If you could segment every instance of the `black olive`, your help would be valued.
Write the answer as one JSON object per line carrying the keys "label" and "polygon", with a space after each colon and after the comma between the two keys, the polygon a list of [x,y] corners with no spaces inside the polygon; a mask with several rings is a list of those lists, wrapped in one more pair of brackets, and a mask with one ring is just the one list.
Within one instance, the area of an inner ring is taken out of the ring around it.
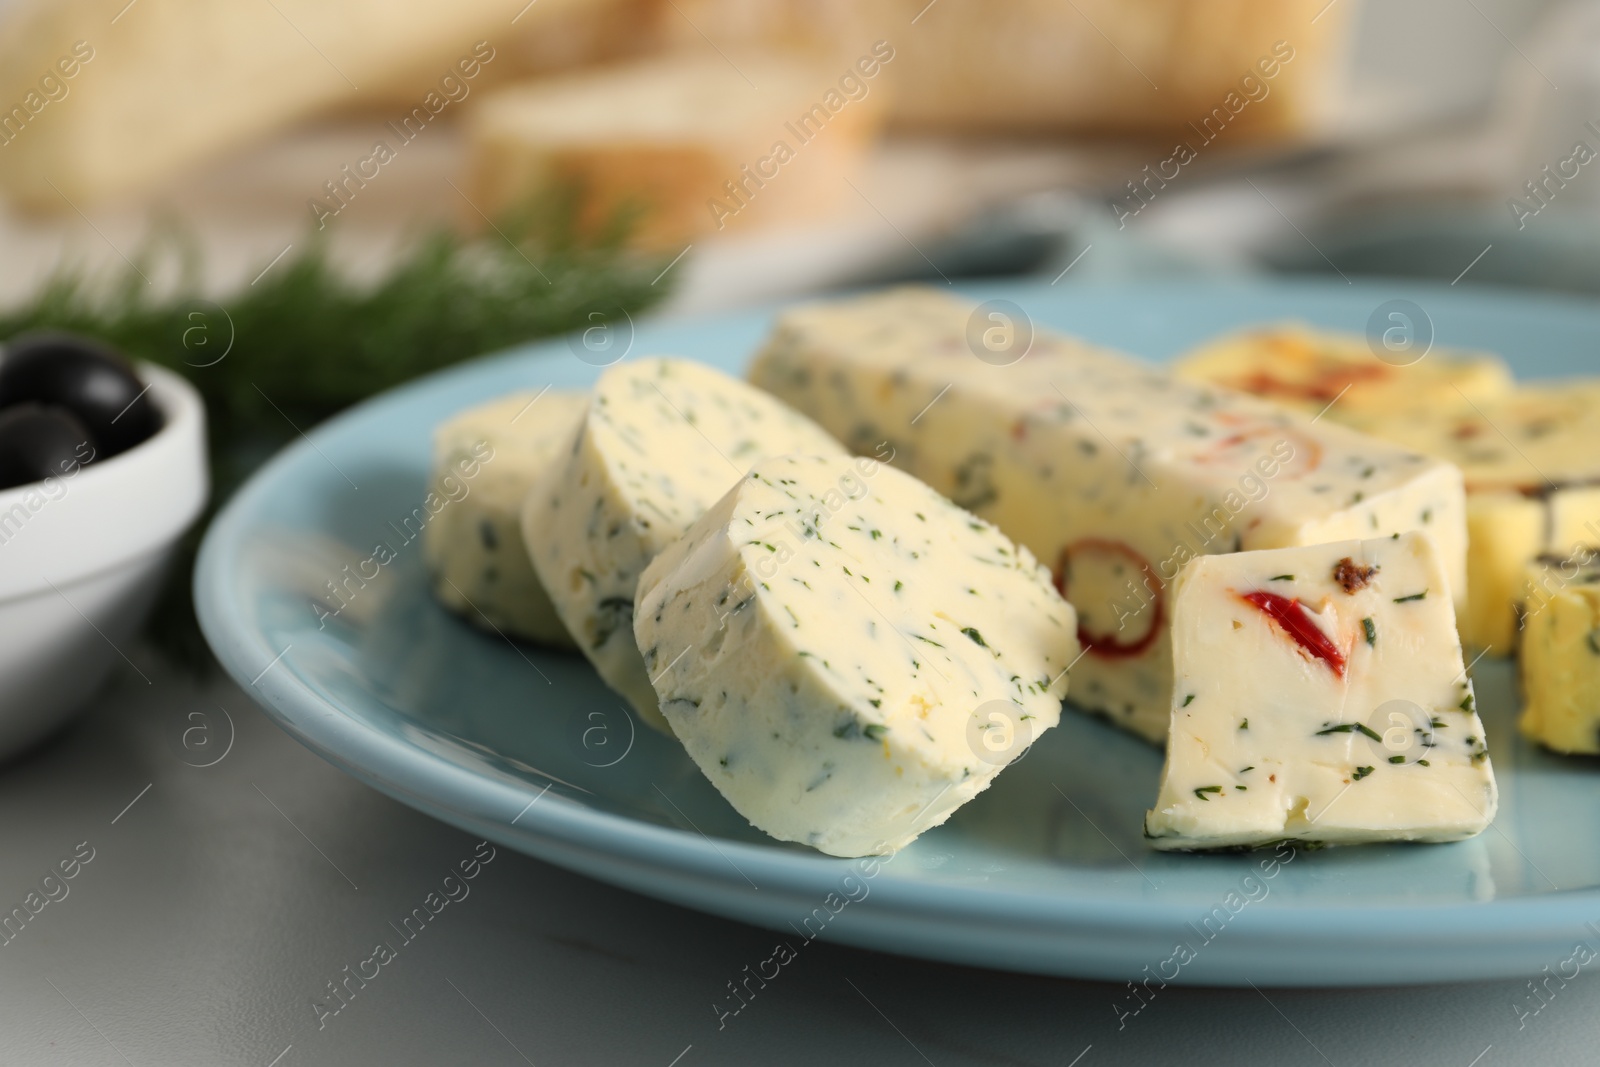
{"label": "black olive", "polygon": [[65,409],[29,403],[0,409],[0,490],[38,482],[50,476],[59,477],[76,473],[77,468],[96,458],[89,432],[81,420]]}
{"label": "black olive", "polygon": [[27,402],[60,406],[72,412],[87,427],[101,458],[112,456],[144,441],[160,428],[160,414],[128,361],[114,350],[91,339],[67,333],[28,333],[9,340],[0,359],[0,408]]}

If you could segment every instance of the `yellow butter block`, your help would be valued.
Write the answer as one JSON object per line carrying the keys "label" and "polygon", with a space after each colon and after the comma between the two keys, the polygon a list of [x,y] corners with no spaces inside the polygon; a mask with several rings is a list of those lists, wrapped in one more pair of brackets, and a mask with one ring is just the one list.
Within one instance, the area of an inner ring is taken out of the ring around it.
{"label": "yellow butter block", "polygon": [[1491,398],[1512,388],[1512,374],[1500,358],[1489,354],[1432,350],[1414,361],[1403,350],[1381,360],[1364,336],[1316,330],[1302,324],[1284,323],[1222,336],[1183,356],[1174,366],[1176,376],[1248,392],[1313,415],[1324,413],[1339,422],[1356,412],[1387,411],[1429,400],[1458,405],[1465,399]]}
{"label": "yellow butter block", "polygon": [[1409,366],[1379,358],[1365,338],[1282,324],[1214,340],[1180,360],[1174,369],[1179,376],[1240,389],[1455,464],[1462,470],[1468,494],[1467,606],[1459,621],[1463,641],[1496,655],[1511,656],[1516,640],[1516,603],[1530,562],[1544,553],[1566,558],[1580,546],[1600,546],[1600,380],[1584,380],[1516,386],[1503,362],[1491,355],[1431,350]]}
{"label": "yellow butter block", "polygon": [[1514,605],[1526,566],[1541,554],[1567,558],[1584,546],[1600,546],[1600,381],[1590,379],[1519,386],[1500,397],[1462,401],[1453,406],[1421,402],[1388,411],[1347,411],[1341,421],[1359,430],[1454,463],[1462,470],[1468,493],[1469,558],[1468,573],[1469,605],[1461,624],[1463,639],[1496,655],[1511,655],[1514,645]]}
{"label": "yellow butter block", "polygon": [[1458,621],[1463,642],[1502,656],[1511,656],[1516,634],[1516,605],[1529,561],[1540,554],[1546,546],[1546,509],[1543,502],[1510,491],[1471,493],[1467,501],[1468,553],[1468,606]]}
{"label": "yellow butter block", "polygon": [[1583,550],[1565,558],[1547,557],[1529,567],[1523,592],[1520,664],[1525,703],[1518,727],[1529,738],[1560,753],[1600,754],[1600,553]]}

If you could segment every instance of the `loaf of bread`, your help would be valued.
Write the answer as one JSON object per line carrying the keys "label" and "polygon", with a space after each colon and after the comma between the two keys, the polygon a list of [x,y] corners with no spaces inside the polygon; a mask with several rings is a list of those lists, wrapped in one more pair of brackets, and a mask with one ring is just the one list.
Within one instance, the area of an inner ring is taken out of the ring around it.
{"label": "loaf of bread", "polygon": [[980,133],[1058,132],[1175,134],[1206,139],[1226,126],[1229,137],[1279,135],[1314,125],[1321,117],[1352,0],[1044,0],[932,0],[674,0],[680,16],[662,23],[670,38],[686,47],[703,46],[702,33],[719,47],[784,46],[841,58],[885,39],[897,54],[886,74],[894,86],[892,118],[896,125]]}
{"label": "loaf of bread", "polygon": [[145,190],[193,163],[341,103],[358,100],[410,72],[421,78],[402,113],[418,107],[425,123],[469,93],[475,78],[493,67],[497,44],[581,0],[540,0],[521,14],[504,0],[457,0],[445,5],[417,0],[276,0],[228,4],[193,0],[24,0],[0,21],[0,187],[17,206],[63,212],[107,196]]}
{"label": "loaf of bread", "polygon": [[[667,15],[672,13],[662,0],[584,0],[546,7],[543,0],[517,11],[528,0],[516,0],[506,17],[517,19],[491,37],[497,56],[474,83],[474,92],[509,82],[541,77],[661,52]],[[358,97],[337,103],[331,110],[340,115],[387,118],[394,109],[409,107],[440,78],[437,54],[372,85],[364,84]]]}
{"label": "loaf of bread", "polygon": [[850,63],[732,50],[720,53],[702,46],[699,50],[518,84],[488,94],[469,110],[470,194],[477,209],[492,217],[552,184],[578,192],[580,224],[598,228],[626,211],[636,219],[635,239],[643,246],[676,250],[699,234],[758,221],[800,221],[826,211],[851,192],[845,180],[882,123],[884,94],[880,77],[889,64],[869,50]]}

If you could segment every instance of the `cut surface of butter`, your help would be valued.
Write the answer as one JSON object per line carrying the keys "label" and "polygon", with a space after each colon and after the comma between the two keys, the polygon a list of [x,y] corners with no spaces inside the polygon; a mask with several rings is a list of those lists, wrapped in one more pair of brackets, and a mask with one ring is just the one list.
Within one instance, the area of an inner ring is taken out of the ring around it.
{"label": "cut surface of butter", "polygon": [[1030,552],[908,475],[869,458],[787,456],[760,461],[676,543],[655,558],[641,580],[634,630],[672,730],[707,777],[751,824],[780,839],[802,842],[832,855],[852,856],[898,849],[972,799],[1042,731],[1055,725],[1078,647],[1074,614]]}
{"label": "cut surface of butter", "polygon": [[440,425],[434,432],[434,470],[429,489],[446,504],[423,529],[422,545],[437,598],[449,609],[484,628],[528,640],[569,648],[574,644],[532,567],[519,530],[522,505],[532,485],[556,466],[587,406],[587,395],[579,391],[549,390],[508,395],[463,411]]}
{"label": "cut surface of butter", "polygon": [[1146,815],[1145,834],[1157,850],[1188,850],[1260,846],[1286,839],[1338,844],[1396,840],[1440,842],[1475,836],[1495,817],[1497,790],[1471,682],[1466,673],[1451,604],[1440,592],[1447,579],[1430,539],[1417,532],[1390,538],[1203,557],[1189,564],[1177,581],[1173,600],[1176,679],[1166,764],[1155,808]]}
{"label": "cut surface of butter", "polygon": [[649,356],[609,367],[598,379],[584,415],[559,466],[533,487],[524,503],[521,524],[523,542],[561,620],[606,683],[623,695],[650,725],[666,730],[648,674],[633,637],[633,611],[639,577],[654,556],[674,542],[760,458],[783,453],[843,454],[842,448],[826,431],[767,394],[698,362]]}
{"label": "cut surface of butter", "polygon": [[1555,752],[1600,755],[1600,551],[1582,550],[1567,558],[1545,557],[1529,567],[1521,599],[1519,645],[1519,662],[1524,702],[1518,725],[1524,735]]}

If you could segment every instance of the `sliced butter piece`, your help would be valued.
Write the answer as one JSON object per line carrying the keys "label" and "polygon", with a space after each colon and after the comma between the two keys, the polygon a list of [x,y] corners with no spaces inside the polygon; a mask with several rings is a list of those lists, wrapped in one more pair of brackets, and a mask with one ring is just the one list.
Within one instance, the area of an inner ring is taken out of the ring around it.
{"label": "sliced butter piece", "polygon": [[523,541],[561,620],[607,684],[627,698],[645,720],[659,729],[667,729],[631,629],[637,581],[651,559],[678,538],[761,457],[794,452],[843,455],[841,447],[827,432],[774,398],[704,365],[681,359],[647,358],[614,365],[602,374],[563,463],[527,495],[521,519]]}
{"label": "sliced butter piece", "polygon": [[907,289],[786,311],[750,372],[752,380],[816,418],[860,452],[886,440],[897,465],[989,520],[1052,566],[1079,618],[1080,638],[1091,649],[1075,672],[1074,703],[1160,744],[1166,737],[1173,688],[1166,585],[1196,555],[1334,541],[1423,529],[1437,539],[1449,583],[1445,598],[1463,595],[1465,543],[1464,505],[1460,472],[1443,463],[1234,392],[1178,380],[1129,358],[1027,326],[1012,308],[982,307],[929,290]]}
{"label": "sliced butter piece", "polygon": [[668,721],[698,766],[741,814],[770,835],[844,857],[901,848],[976,795],[1041,732],[1057,723],[1068,670],[1077,655],[1075,615],[1030,553],[918,481],[870,458],[801,456],[763,460],[644,572],[634,626]]}
{"label": "sliced butter piece", "polygon": [[1522,630],[1519,636],[1519,661],[1524,703],[1518,726],[1524,735],[1549,749],[1566,753],[1600,755],[1600,553],[1585,549],[1565,558],[1547,557],[1529,566],[1521,599]]}
{"label": "sliced butter piece", "polygon": [[1397,840],[1447,842],[1478,834],[1492,821],[1497,805],[1496,786],[1449,602],[1441,593],[1448,579],[1428,537],[1415,533],[1393,538],[1204,557],[1186,566],[1173,593],[1176,681],[1167,758],[1156,806],[1146,817],[1146,835],[1159,850],[1262,846],[1286,839],[1338,844]]}
{"label": "sliced butter piece", "polygon": [[437,598],[450,610],[487,629],[541,643],[573,648],[573,642],[531,565],[520,531],[521,507],[532,485],[556,466],[588,404],[585,392],[548,390],[512,394],[463,411],[440,425],[434,432],[434,470],[429,490],[449,502],[423,530],[422,546]]}

